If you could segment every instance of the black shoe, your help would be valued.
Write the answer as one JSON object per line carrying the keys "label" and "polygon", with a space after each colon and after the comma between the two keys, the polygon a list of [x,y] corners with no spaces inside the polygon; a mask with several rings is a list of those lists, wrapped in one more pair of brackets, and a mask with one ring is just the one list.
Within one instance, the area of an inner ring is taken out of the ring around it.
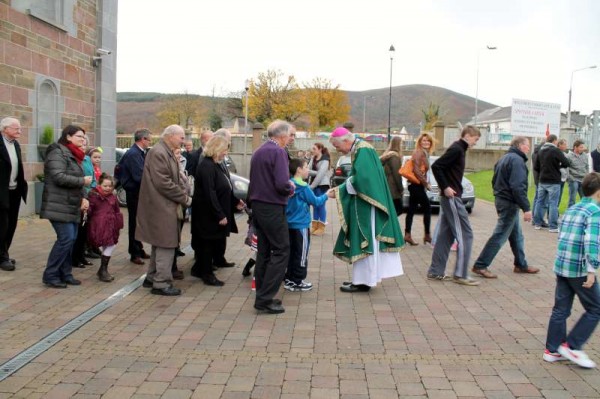
{"label": "black shoe", "polygon": [[147,279],[144,279],[142,286],[145,288],[152,288],[153,286],[153,285],[152,281],[151,281],[146,278]]}
{"label": "black shoe", "polygon": [[81,263],[86,266],[90,266],[94,264],[87,259],[83,258],[83,260],[79,263]]}
{"label": "black shoe", "polygon": [[181,249],[177,248],[175,253],[177,257],[181,257],[185,256],[185,254]]}
{"label": "black shoe", "polygon": [[153,288],[151,289],[151,293],[155,295],[170,296],[176,296],[181,295],[181,290],[172,286],[168,286],[170,287],[162,288]]}
{"label": "black shoe", "polygon": [[15,265],[9,260],[7,260],[0,263],[0,269],[4,270],[5,271],[14,271],[15,269]]}
{"label": "black shoe", "polygon": [[81,281],[76,279],[72,277],[70,278],[65,280],[64,283],[66,283],[68,285],[75,285],[73,286],[81,285]]}
{"label": "black shoe", "polygon": [[235,263],[233,262],[226,262],[222,264],[220,264],[212,265],[218,268],[225,268],[234,267],[235,265]]}
{"label": "black shoe", "polygon": [[67,284],[63,282],[60,281],[56,282],[47,281],[43,281],[43,283],[47,286],[51,288],[62,289],[67,288]]}
{"label": "black shoe", "polygon": [[224,284],[224,282],[216,278],[216,276],[212,275],[211,276],[203,277],[202,279],[205,285],[214,286],[223,286]]}
{"label": "black shoe", "polygon": [[[86,257],[94,259],[97,259],[101,257],[102,256],[90,250],[88,250],[85,254]],[[91,266],[91,263],[90,264]]]}
{"label": "black shoe", "polygon": [[172,276],[174,280],[182,280],[184,279],[184,275],[183,271],[177,269],[173,271],[172,272]]}
{"label": "black shoe", "polygon": [[370,287],[365,285],[357,285],[351,284],[349,285],[342,285],[339,289],[343,292],[351,293],[360,292],[368,292],[370,289]]}
{"label": "black shoe", "polygon": [[277,303],[273,302],[273,303],[266,305],[254,305],[254,308],[258,310],[259,311],[265,312],[271,314],[278,314],[283,313],[286,311],[285,310],[281,303]]}
{"label": "black shoe", "polygon": [[16,265],[16,260],[12,258],[10,258],[9,261],[14,265]]}
{"label": "black shoe", "polygon": [[342,286],[347,286],[352,285],[352,282],[350,281],[344,281],[342,284]]}
{"label": "black shoe", "polygon": [[80,262],[77,262],[73,263],[72,267],[75,268],[83,268],[87,267],[82,263]]}

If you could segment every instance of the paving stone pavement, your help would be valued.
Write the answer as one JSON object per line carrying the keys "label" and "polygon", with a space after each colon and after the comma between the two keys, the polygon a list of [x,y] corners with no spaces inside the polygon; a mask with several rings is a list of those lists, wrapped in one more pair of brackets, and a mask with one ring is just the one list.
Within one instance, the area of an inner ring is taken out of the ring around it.
{"label": "paving stone pavement", "polygon": [[[497,398],[534,397],[557,398],[600,398],[600,372],[565,364],[547,364],[541,360],[554,286],[552,267],[557,235],[524,225],[527,257],[531,265],[543,268],[539,275],[519,275],[512,273],[512,257],[507,244],[500,252],[491,269],[500,276],[497,280],[482,280],[480,287],[466,287],[449,282],[429,281],[425,278],[432,250],[427,246],[406,247],[401,254],[405,275],[385,282],[368,293],[346,294],[339,291],[339,285],[350,277],[350,268],[330,255],[339,226],[333,202],[328,202],[329,222],[325,236],[312,238],[308,277],[316,288],[304,293],[279,292],[287,312],[280,315],[258,315],[254,310],[250,279],[241,277],[241,269],[251,252],[243,243],[246,227],[243,215],[237,223],[243,233],[229,238],[227,258],[239,266],[216,272],[226,283],[224,287],[209,287],[189,275],[192,255],[179,259],[187,278],[175,285],[185,290],[181,297],[158,297],[141,287],[0,383],[0,398],[313,398],[435,398],[476,397]],[[0,362],[4,362],[143,274],[146,268],[128,262],[125,231],[109,267],[117,279],[112,283],[102,283],[95,278],[96,266],[75,270],[75,276],[83,281],[82,286],[53,291],[40,283],[45,261],[55,236],[48,222],[34,217],[20,220],[11,254],[18,262],[16,272],[0,272]],[[479,200],[470,219],[476,236],[471,264],[492,232],[496,218],[493,205]],[[595,336],[585,348],[593,359],[600,360],[599,341]],[[416,215],[413,237],[422,237],[422,216]],[[184,229],[184,247],[189,241],[189,228]],[[575,319],[582,311],[577,303],[573,313]],[[454,254],[449,261],[449,272],[453,269]]]}

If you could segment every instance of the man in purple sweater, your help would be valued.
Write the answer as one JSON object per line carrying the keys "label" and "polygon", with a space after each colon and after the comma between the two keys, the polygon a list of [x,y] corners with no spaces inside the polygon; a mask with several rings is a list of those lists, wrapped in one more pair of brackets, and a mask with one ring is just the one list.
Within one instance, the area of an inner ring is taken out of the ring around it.
{"label": "man in purple sweater", "polygon": [[290,181],[288,156],[284,148],[295,127],[284,121],[276,120],[267,127],[268,140],[255,151],[251,159],[250,182],[248,197],[252,211],[254,224],[258,241],[258,248],[255,271],[256,287],[256,297],[254,306],[257,310],[275,314],[285,312],[280,300],[274,299],[284,278],[288,262],[290,249],[286,211],[287,200],[294,193],[294,184]]}

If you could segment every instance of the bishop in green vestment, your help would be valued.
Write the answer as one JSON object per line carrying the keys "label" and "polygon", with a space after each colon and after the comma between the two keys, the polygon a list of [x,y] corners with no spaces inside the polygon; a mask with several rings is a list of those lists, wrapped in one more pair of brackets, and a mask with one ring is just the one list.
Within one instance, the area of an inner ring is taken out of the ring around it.
{"label": "bishop in green vestment", "polygon": [[370,144],[356,137],[346,129],[341,127],[334,130],[330,139],[331,144],[341,153],[351,155],[352,165],[351,173],[345,183],[336,188],[335,192],[341,226],[333,252],[336,257],[353,265],[353,275],[352,282],[346,283],[340,289],[345,292],[368,291],[383,279],[402,275],[403,271],[399,253],[404,243],[396,213],[383,168],[376,152]]}

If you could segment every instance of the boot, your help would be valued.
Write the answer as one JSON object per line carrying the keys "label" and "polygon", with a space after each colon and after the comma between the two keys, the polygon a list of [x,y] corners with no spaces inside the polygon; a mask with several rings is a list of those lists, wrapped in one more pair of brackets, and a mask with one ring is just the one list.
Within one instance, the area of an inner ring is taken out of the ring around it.
{"label": "boot", "polygon": [[318,221],[316,220],[312,220],[311,224],[310,233],[312,234],[316,233],[315,232],[318,228]]}
{"label": "boot", "polygon": [[428,233],[427,232],[424,236],[423,240],[424,244],[428,243],[431,244],[432,240],[432,238],[430,234]]}
{"label": "boot", "polygon": [[404,241],[412,246],[415,246],[419,244],[413,240],[410,233],[405,232],[404,239]]}
{"label": "boot", "polygon": [[326,225],[322,222],[320,221],[316,221],[317,225],[317,227],[313,233],[313,235],[317,236],[321,236],[324,234]]}
{"label": "boot", "polygon": [[109,274],[107,268],[111,257],[102,255],[101,258],[101,264],[99,269],[97,273],[97,275],[100,281],[106,282],[110,282],[114,280],[113,276]]}
{"label": "boot", "polygon": [[242,275],[245,277],[250,276],[251,272],[250,273],[251,268],[255,265],[255,260],[251,258],[250,258],[244,268],[242,272]]}

